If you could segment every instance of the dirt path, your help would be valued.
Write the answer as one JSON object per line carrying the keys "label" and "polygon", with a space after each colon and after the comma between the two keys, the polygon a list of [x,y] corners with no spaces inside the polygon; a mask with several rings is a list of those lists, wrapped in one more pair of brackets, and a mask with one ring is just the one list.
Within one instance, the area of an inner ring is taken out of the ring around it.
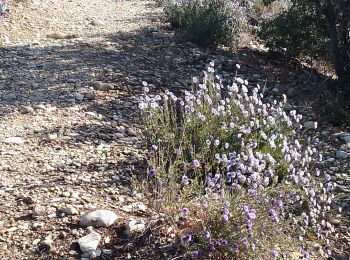
{"label": "dirt path", "polygon": [[[73,1],[66,0],[50,1],[45,0],[25,3],[10,2],[8,15],[0,21],[0,123],[0,258],[19,259],[35,259],[50,252],[51,256],[79,256],[78,252],[70,249],[70,244],[89,232],[76,226],[81,216],[94,209],[102,208],[112,210],[124,216],[135,201],[143,201],[141,197],[129,188],[131,164],[135,167],[140,157],[140,142],[137,136],[138,131],[134,122],[140,79],[131,77],[130,73],[139,73],[129,65],[133,49],[139,48],[133,37],[146,28],[154,26],[153,17],[158,14],[149,1],[131,1],[91,0]],[[78,211],[74,215],[62,212],[65,207]],[[32,212],[41,208],[46,209],[33,219]]]}

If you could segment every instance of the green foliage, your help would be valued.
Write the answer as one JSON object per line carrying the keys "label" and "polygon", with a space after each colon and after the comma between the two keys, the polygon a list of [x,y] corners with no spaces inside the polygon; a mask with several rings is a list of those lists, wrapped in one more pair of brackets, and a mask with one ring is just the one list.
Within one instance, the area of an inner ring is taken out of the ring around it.
{"label": "green foliage", "polygon": [[206,0],[202,1],[196,0],[192,0],[179,4],[172,2],[168,2],[166,14],[167,18],[173,27],[184,30],[185,39],[201,46],[206,46],[216,44],[224,44],[228,45],[232,44],[236,33],[237,23],[232,11],[229,8],[226,0]]}
{"label": "green foliage", "polygon": [[265,21],[262,25],[261,30],[258,32],[258,36],[265,41],[267,46],[273,50],[284,48],[289,56],[296,57],[303,55],[310,57],[328,58],[327,52],[330,50],[327,41],[328,35],[327,37],[326,25],[324,18],[317,16],[315,12],[315,8],[311,2],[303,2],[294,6],[269,20]]}

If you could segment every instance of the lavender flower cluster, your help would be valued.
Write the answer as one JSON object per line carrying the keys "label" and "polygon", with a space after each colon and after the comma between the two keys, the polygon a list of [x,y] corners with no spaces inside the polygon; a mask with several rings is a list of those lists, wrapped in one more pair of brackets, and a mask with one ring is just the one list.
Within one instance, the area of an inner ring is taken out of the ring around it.
{"label": "lavender flower cluster", "polygon": [[330,175],[317,168],[323,157],[315,147],[319,141],[317,138],[304,138],[301,124],[302,116],[295,111],[285,112],[284,109],[287,99],[284,94],[281,101],[265,102],[259,85],[253,85],[241,77],[236,76],[232,84],[224,86],[222,79],[214,71],[214,62],[211,62],[201,81],[197,78],[193,78],[193,91],[185,91],[184,96],[180,97],[169,91],[161,95],[150,95],[146,82],[142,83],[146,94],[141,97],[139,106],[144,114],[145,135],[152,146],[149,161],[149,183],[157,198],[165,199],[169,210],[178,209],[168,216],[177,216],[175,221],[185,221],[191,228],[182,230],[182,244],[192,252],[194,258],[213,256],[222,257],[236,257],[240,259],[289,257],[293,251],[299,251],[306,260],[313,255],[321,257],[332,253],[327,248],[328,238],[335,228],[327,221],[327,215],[334,196],[332,192],[336,185],[332,181]]}

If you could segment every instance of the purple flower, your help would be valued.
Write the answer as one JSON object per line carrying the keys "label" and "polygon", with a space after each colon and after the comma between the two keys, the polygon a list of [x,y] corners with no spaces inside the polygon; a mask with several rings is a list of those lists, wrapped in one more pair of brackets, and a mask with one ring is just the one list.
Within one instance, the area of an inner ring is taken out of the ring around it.
{"label": "purple flower", "polygon": [[247,229],[251,229],[253,225],[253,223],[249,220],[248,219],[246,226]]}
{"label": "purple flower", "polygon": [[183,177],[182,175],[182,182],[181,180],[182,185],[187,186],[189,183],[188,177],[184,175]]}
{"label": "purple flower", "polygon": [[245,236],[242,240],[242,242],[245,246],[246,245],[248,244],[248,240]]}
{"label": "purple flower", "polygon": [[158,150],[158,146],[156,145],[152,145],[153,150],[156,151]]}
{"label": "purple flower", "polygon": [[325,174],[325,179],[326,181],[330,181],[331,180],[331,176],[329,174]]}
{"label": "purple flower", "polygon": [[245,204],[244,206],[243,204],[243,210],[245,213],[249,213],[249,206]]}
{"label": "purple flower", "polygon": [[272,217],[273,217],[277,216],[276,211],[274,209],[270,209],[269,211],[269,215]]}
{"label": "purple flower", "polygon": [[229,218],[229,216],[225,214],[223,214],[222,217],[222,219],[224,222],[228,222]]}
{"label": "purple flower", "polygon": [[152,168],[152,170],[151,168],[149,172],[151,176],[155,176],[157,172],[156,169]]}
{"label": "purple flower", "polygon": [[257,191],[254,189],[248,189],[248,194],[253,197],[255,197],[257,195]]}
{"label": "purple flower", "polygon": [[199,161],[197,160],[193,160],[193,163],[194,167],[198,168],[200,165]]}
{"label": "purple flower", "polygon": [[208,202],[205,200],[202,201],[202,206],[205,208],[209,207],[208,206]]}
{"label": "purple flower", "polygon": [[224,208],[223,210],[223,214],[226,215],[230,214],[229,213],[229,209],[228,208]]}
{"label": "purple flower", "polygon": [[199,256],[199,252],[200,251],[196,250],[192,253],[192,257],[194,258],[198,258]]}
{"label": "purple flower", "polygon": [[233,248],[235,251],[239,250],[239,244],[238,243],[234,243],[233,246]]}
{"label": "purple flower", "polygon": [[310,254],[307,252],[304,253],[304,258],[306,259],[310,259]]}
{"label": "purple flower", "polygon": [[207,229],[204,233],[204,237],[208,239],[210,238],[210,233]]}
{"label": "purple flower", "polygon": [[229,208],[230,206],[230,202],[229,201],[225,201],[224,204],[224,208]]}
{"label": "purple flower", "polygon": [[282,200],[278,200],[277,202],[277,206],[280,208],[284,207],[283,206],[283,201]]}
{"label": "purple flower", "polygon": [[184,216],[188,216],[190,212],[188,208],[184,207],[182,210],[183,217]]}
{"label": "purple flower", "polygon": [[251,219],[256,219],[256,214],[254,212],[251,212],[248,214],[248,218]]}
{"label": "purple flower", "polygon": [[272,257],[275,258],[278,256],[278,252],[275,250],[273,250],[272,253]]}
{"label": "purple flower", "polygon": [[182,242],[184,243],[188,243],[192,240],[192,236],[189,234],[186,235],[182,237]]}

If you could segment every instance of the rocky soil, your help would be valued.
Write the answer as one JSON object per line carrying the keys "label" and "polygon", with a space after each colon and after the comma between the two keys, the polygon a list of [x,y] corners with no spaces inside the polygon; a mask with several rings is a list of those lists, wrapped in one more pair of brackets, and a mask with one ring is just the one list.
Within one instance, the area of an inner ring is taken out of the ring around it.
{"label": "rocky soil", "polygon": [[[288,104],[289,109],[296,109],[304,115],[306,123],[312,125],[317,118],[309,104],[313,96],[311,89],[316,88],[319,83],[319,78],[306,69],[288,67],[268,59],[261,46],[252,44],[233,53],[224,48],[205,50],[179,40],[172,29],[161,20],[159,8],[151,1],[135,0],[126,1],[120,0],[77,1],[65,0],[34,0],[30,1],[8,1],[8,10],[0,20],[0,233],[0,259],[69,259],[86,258],[98,256],[102,259],[147,259],[140,255],[139,241],[132,235],[140,231],[143,237],[147,232],[152,214],[143,195],[133,190],[130,184],[132,175],[143,171],[145,154],[140,133],[142,127],[138,123],[137,101],[143,80],[148,81],[151,91],[158,92],[167,88],[178,92],[189,87],[190,77],[199,75],[209,61],[214,60],[218,70],[227,81],[235,75],[235,64],[239,63],[242,68],[240,72],[250,77],[250,81],[263,84],[267,80],[267,94],[276,99],[283,93],[287,93],[291,100]],[[336,227],[338,234],[330,243],[330,248],[334,250],[336,259],[348,259],[350,250],[350,161],[348,152],[350,148],[350,134],[323,123],[316,132],[322,141],[320,148],[324,150],[325,158],[324,169],[330,171],[339,183],[331,221]],[[150,259],[165,259],[167,253],[162,252]]]}

